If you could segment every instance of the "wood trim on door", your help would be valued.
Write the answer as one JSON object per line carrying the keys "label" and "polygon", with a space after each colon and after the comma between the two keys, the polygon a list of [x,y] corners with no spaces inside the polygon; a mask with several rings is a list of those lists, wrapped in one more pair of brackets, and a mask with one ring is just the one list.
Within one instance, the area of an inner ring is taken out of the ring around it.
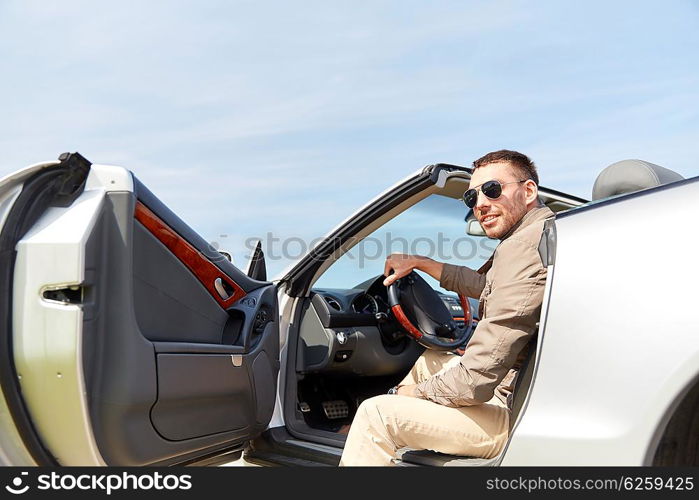
{"label": "wood trim on door", "polygon": [[221,270],[208,258],[176,232],[141,202],[137,200],[134,215],[135,219],[139,222],[174,254],[193,274],[203,285],[222,308],[226,309],[247,294],[237,283]]}

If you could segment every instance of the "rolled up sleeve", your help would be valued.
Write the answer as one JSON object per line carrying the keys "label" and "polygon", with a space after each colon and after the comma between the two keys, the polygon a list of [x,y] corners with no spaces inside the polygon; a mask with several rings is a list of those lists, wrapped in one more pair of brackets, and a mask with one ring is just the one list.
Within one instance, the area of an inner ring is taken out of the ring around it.
{"label": "rolled up sleeve", "polygon": [[475,298],[479,297],[485,285],[486,278],[484,274],[467,267],[444,263],[440,279],[440,286],[445,289],[467,296]]}
{"label": "rolled up sleeve", "polygon": [[[477,405],[487,402],[493,397],[494,391],[514,364],[520,351],[526,346],[535,330],[540,314],[547,269],[543,267],[536,247],[526,241],[511,238],[502,242],[498,249],[497,262],[489,276],[492,281],[492,291],[486,298],[486,317],[479,322],[459,364],[443,373],[432,377],[417,386],[416,396],[445,406],[456,407]],[[446,283],[461,293],[474,291],[479,284],[476,277],[468,273],[454,273],[448,270]],[[453,280],[465,277],[466,283],[458,286]]]}

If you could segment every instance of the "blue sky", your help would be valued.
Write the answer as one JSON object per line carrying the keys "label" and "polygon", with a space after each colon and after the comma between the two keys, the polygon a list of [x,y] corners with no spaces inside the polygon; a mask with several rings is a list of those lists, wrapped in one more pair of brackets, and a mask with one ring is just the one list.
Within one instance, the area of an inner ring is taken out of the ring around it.
{"label": "blue sky", "polygon": [[627,158],[642,158],[690,176],[699,175],[699,3],[691,1],[656,2],[464,1],[323,2],[183,1],[115,2],[6,0],[0,3],[0,146],[0,176],[27,165],[76,149],[93,162],[117,164],[131,169],[158,196],[209,241],[218,241],[242,261],[244,238],[272,232],[282,238],[294,236],[309,240],[322,234],[382,190],[421,166],[439,161],[466,165],[487,151],[504,147],[524,151],[537,162],[543,185],[588,198],[596,175],[608,164]]}

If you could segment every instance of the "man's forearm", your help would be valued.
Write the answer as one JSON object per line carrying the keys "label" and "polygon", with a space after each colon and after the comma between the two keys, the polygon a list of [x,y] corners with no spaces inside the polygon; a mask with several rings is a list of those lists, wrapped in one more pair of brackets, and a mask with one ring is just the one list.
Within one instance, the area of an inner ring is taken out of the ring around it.
{"label": "man's forearm", "polygon": [[415,256],[416,262],[415,268],[428,274],[438,281],[440,281],[444,263],[436,261],[428,257],[419,256]]}

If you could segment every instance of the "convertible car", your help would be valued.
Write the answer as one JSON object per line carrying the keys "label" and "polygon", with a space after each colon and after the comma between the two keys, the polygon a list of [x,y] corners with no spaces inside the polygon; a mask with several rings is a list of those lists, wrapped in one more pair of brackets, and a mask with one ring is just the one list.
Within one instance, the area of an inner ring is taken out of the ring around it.
{"label": "convertible car", "polygon": [[[262,465],[337,465],[343,448],[346,428],[363,399],[382,393],[399,381],[424,349],[465,349],[477,320],[475,301],[444,290],[431,278],[414,273],[387,288],[381,283],[385,253],[407,250],[400,243],[446,241],[447,252],[436,259],[475,267],[489,257],[498,242],[489,240],[461,200],[472,170],[447,163],[427,166],[382,193],[338,226],[278,278],[268,281],[263,249],[258,245],[245,269],[241,271],[188,226],[126,168],[93,164],[76,152],[54,161],[30,166],[0,180],[0,462],[9,465],[108,465],[131,466],[187,464],[216,465],[240,458]],[[515,388],[510,440],[500,455],[491,459],[449,456],[426,450],[400,450],[396,462],[400,466],[567,465],[699,465],[699,330],[694,293],[699,279],[691,221],[699,214],[699,177],[685,179],[670,170],[639,160],[625,160],[606,167],[595,182],[591,201],[541,187],[541,200],[557,214],[546,226],[538,251],[549,270],[542,313],[532,349]],[[379,259],[362,260],[362,245],[372,241],[391,241]]]}

